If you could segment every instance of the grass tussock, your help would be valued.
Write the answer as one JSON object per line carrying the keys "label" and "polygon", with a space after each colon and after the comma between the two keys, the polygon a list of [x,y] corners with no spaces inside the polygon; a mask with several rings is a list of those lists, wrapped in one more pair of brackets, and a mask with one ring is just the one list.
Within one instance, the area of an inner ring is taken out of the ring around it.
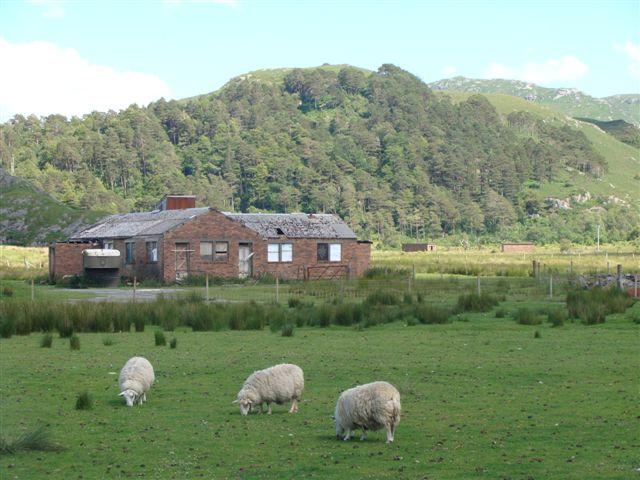
{"label": "grass tussock", "polygon": [[176,349],[177,347],[177,338],[173,337],[175,338],[172,338],[169,344],[170,348],[172,349]]}
{"label": "grass tussock", "polygon": [[634,304],[634,300],[628,293],[616,288],[598,288],[600,287],[587,290],[572,290],[567,293],[566,302],[568,313],[571,318],[579,319],[585,324],[590,325],[604,323],[607,315],[615,313],[623,313]]}
{"label": "grass tussock", "polygon": [[73,335],[69,338],[69,343],[71,351],[72,350],[80,350],[80,339],[77,335]]}
{"label": "grass tussock", "polygon": [[155,345],[158,346],[166,346],[166,338],[163,331],[157,330],[154,333]]}
{"label": "grass tussock", "polygon": [[22,451],[58,451],[63,450],[61,446],[52,440],[50,432],[42,425],[26,432],[13,441],[8,440],[5,436],[0,437],[0,454],[13,454]]}
{"label": "grass tussock", "polygon": [[87,392],[83,392],[78,395],[76,400],[75,409],[78,410],[89,410],[93,408],[93,400],[91,395]]}
{"label": "grass tussock", "polygon": [[498,298],[487,293],[478,294],[476,292],[459,295],[456,310],[458,312],[487,312],[491,310],[500,303],[499,302]]}
{"label": "grass tussock", "polygon": [[528,308],[523,308],[517,309],[513,315],[514,320],[519,324],[524,325],[538,325],[542,324],[544,319],[544,315],[540,315]]}
{"label": "grass tussock", "polygon": [[111,346],[115,343],[112,337],[104,337],[102,341],[103,345],[106,346]]}
{"label": "grass tussock", "polygon": [[50,333],[47,333],[41,338],[40,343],[40,347],[43,348],[50,348],[52,347],[53,337]]}

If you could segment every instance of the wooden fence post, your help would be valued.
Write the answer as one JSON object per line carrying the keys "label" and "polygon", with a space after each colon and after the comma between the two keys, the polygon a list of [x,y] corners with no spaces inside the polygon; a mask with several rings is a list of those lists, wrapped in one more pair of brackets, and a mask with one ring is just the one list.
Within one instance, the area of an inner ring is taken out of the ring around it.
{"label": "wooden fence post", "polygon": [[617,280],[617,284],[619,289],[622,290],[624,286],[624,280],[622,272],[622,265],[618,263],[616,270]]}
{"label": "wooden fence post", "polygon": [[416,276],[416,272],[415,263],[413,263],[412,266],[412,277],[415,281]]}
{"label": "wooden fence post", "polygon": [[536,260],[532,260],[532,276],[535,278],[537,278],[537,262]]}
{"label": "wooden fence post", "polygon": [[207,271],[205,279],[206,297],[206,302],[209,302],[210,298],[209,293],[209,275]]}
{"label": "wooden fence post", "polygon": [[478,272],[477,279],[477,293],[479,297],[481,294],[481,282],[480,275]]}
{"label": "wooden fence post", "polygon": [[551,273],[549,276],[549,299],[553,299],[553,276]]}
{"label": "wooden fence post", "polygon": [[138,277],[134,276],[133,285],[133,302],[137,301],[136,300],[136,294],[137,282],[137,278]]}
{"label": "wooden fence post", "polygon": [[279,303],[279,276],[276,276],[276,303]]}
{"label": "wooden fence post", "polygon": [[33,302],[35,299],[35,291],[34,280],[32,277],[31,282],[31,301]]}

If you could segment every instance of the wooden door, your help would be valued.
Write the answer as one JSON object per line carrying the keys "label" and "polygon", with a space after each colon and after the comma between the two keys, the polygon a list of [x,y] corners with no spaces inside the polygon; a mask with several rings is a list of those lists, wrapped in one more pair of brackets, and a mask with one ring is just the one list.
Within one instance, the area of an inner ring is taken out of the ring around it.
{"label": "wooden door", "polygon": [[187,277],[189,273],[190,253],[191,252],[189,243],[176,243],[174,251],[175,255],[175,277],[176,281],[180,281]]}
{"label": "wooden door", "polygon": [[239,246],[239,278],[247,278],[253,276],[252,261],[253,254],[252,249],[252,245],[247,243],[240,243]]}

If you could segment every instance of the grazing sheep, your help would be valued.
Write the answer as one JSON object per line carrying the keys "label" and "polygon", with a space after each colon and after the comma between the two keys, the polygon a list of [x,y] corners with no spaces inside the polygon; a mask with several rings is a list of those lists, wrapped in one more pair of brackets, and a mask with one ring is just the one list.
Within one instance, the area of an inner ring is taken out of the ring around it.
{"label": "grazing sheep", "polygon": [[365,439],[366,430],[378,430],[385,427],[387,436],[387,443],[393,442],[395,430],[400,420],[401,407],[399,391],[392,385],[383,381],[378,381],[349,389],[343,392],[338,399],[335,410],[334,418],[337,438],[341,438],[346,441],[351,437],[351,431],[358,428],[362,429],[361,441]]}
{"label": "grazing sheep", "polygon": [[146,402],[146,392],[150,389],[153,384],[155,379],[153,367],[148,360],[142,357],[132,357],[126,363],[120,372],[119,379],[119,384],[121,393],[119,395],[124,397],[127,406],[133,406],[136,402],[139,404]]}
{"label": "grazing sheep", "polygon": [[292,364],[280,364],[269,368],[255,372],[247,378],[233,403],[239,404],[241,414],[246,415],[254,408],[260,405],[260,412],[263,413],[263,403],[267,404],[268,414],[272,414],[271,403],[281,404],[285,402],[291,401],[291,407],[288,413],[294,413],[298,411],[298,401],[304,389],[304,380],[302,368]]}

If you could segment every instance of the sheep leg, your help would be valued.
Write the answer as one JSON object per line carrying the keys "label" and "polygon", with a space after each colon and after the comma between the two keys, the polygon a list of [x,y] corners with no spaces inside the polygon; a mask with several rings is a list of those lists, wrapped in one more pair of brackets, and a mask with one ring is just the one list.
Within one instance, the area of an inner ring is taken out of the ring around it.
{"label": "sheep leg", "polygon": [[260,405],[260,414],[264,413],[263,406],[262,402]]}
{"label": "sheep leg", "polygon": [[289,411],[289,413],[296,413],[298,410],[297,399],[293,398],[292,401],[291,407]]}
{"label": "sheep leg", "polygon": [[351,435],[351,430],[346,428],[345,435],[343,438],[344,441],[346,441],[350,439]]}
{"label": "sheep leg", "polygon": [[361,437],[360,435],[360,440],[362,441],[366,440],[366,428],[363,427],[362,430]]}
{"label": "sheep leg", "polygon": [[386,434],[387,440],[386,438],[386,443],[390,443],[393,442],[394,438],[394,430],[392,426],[387,426],[386,429]]}
{"label": "sheep leg", "polygon": [[268,403],[267,402],[268,410],[267,414],[271,415],[272,413],[271,405],[272,404]]}
{"label": "sheep leg", "polygon": [[142,403],[146,403],[147,399],[146,398],[146,394],[145,392],[142,396]]}

